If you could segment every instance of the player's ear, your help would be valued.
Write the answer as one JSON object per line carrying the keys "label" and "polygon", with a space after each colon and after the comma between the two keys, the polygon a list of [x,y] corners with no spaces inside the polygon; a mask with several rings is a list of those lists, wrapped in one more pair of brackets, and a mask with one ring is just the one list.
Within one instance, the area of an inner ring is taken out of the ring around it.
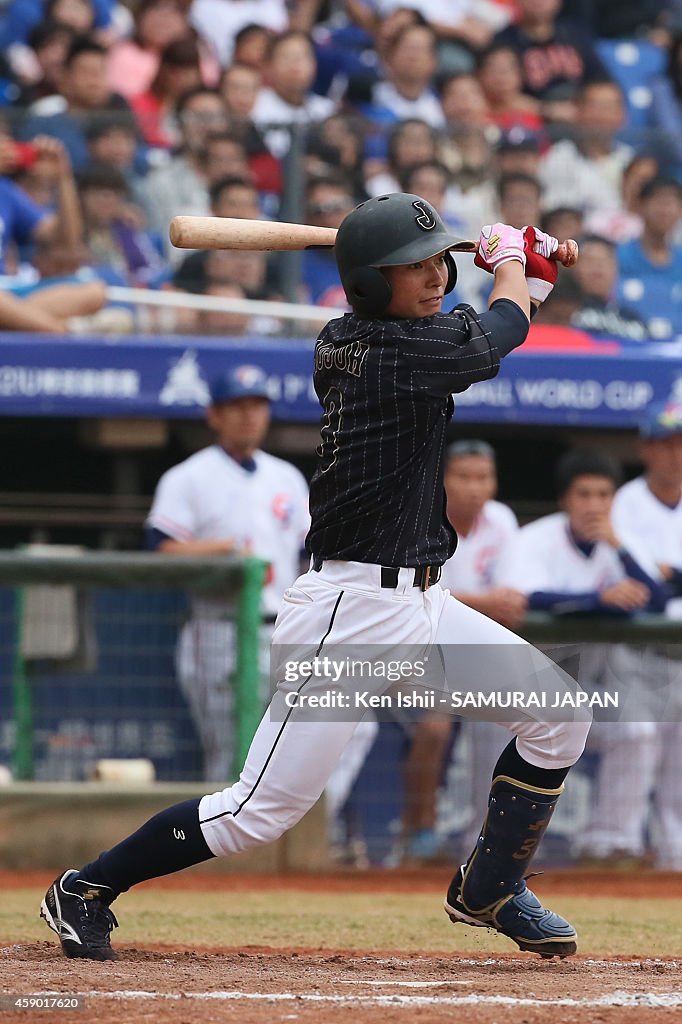
{"label": "player's ear", "polygon": [[446,294],[451,292],[455,287],[458,274],[456,262],[451,252],[445,252],[445,256],[448,269],[448,279],[444,290]]}
{"label": "player's ear", "polygon": [[344,289],[348,300],[353,309],[358,315],[370,317],[382,315],[391,301],[392,293],[392,288],[389,282],[380,269],[373,267],[359,267],[348,272],[344,278]]}
{"label": "player's ear", "polygon": [[216,429],[217,422],[216,415],[216,408],[215,404],[211,403],[206,407],[205,412],[205,418],[208,425],[211,429]]}

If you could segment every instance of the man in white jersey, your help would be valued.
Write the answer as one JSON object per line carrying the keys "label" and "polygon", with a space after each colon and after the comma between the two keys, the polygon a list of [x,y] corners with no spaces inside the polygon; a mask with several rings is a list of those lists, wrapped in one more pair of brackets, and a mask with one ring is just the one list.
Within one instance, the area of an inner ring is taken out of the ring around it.
{"label": "man in white jersey", "polygon": [[[528,598],[518,590],[497,585],[497,567],[501,555],[518,529],[516,517],[510,508],[494,499],[497,489],[495,449],[482,440],[461,440],[447,447],[444,477],[448,518],[456,530],[459,540],[455,553],[443,566],[440,584],[462,603],[513,629],[518,626],[525,612]],[[442,842],[436,831],[437,793],[450,747],[453,719],[447,715],[426,714],[415,723],[406,768],[405,852],[408,860],[428,860],[437,856]],[[467,761],[471,783],[470,803],[476,818],[475,829],[487,802],[487,780],[505,741],[504,732],[493,723],[468,721],[464,724],[472,749]]]}
{"label": "man in white jersey", "polygon": [[[611,520],[613,498],[620,479],[615,463],[599,453],[578,450],[567,453],[557,466],[557,492],[562,511],[544,517],[522,528],[511,546],[509,561],[502,571],[506,581],[526,591],[530,609],[558,614],[626,615],[645,610],[659,611],[666,603],[654,563],[628,535],[627,547],[622,540],[626,533],[615,530]],[[633,818],[639,825],[643,812],[639,777],[649,762],[650,723],[620,722],[595,722],[591,746],[602,754],[595,802],[589,824],[579,843],[579,851],[604,855],[641,854],[631,839]],[[580,682],[593,685],[605,679],[607,645],[591,644],[580,648]],[[618,750],[618,765],[608,756],[609,749]]]}
{"label": "man in white jersey", "polygon": [[[645,815],[652,792],[655,817],[652,838],[657,867],[670,870],[682,870],[682,793],[679,783],[682,742],[682,664],[679,645],[633,647],[621,645],[615,653],[614,670],[627,680],[637,682],[669,700],[664,717],[654,713],[651,721],[641,724],[648,734],[636,754],[638,766],[635,792]],[[645,473],[621,487],[614,500],[613,517],[616,529],[628,529],[658,566],[670,586],[673,597],[664,612],[673,619],[682,619],[681,582],[682,554],[682,405],[675,400],[650,406],[640,426],[640,451]],[[630,840],[638,849],[642,844],[645,819],[632,821],[637,830]],[[616,775],[623,764],[623,752],[615,748],[609,757],[612,762],[611,774]],[[604,846],[610,839],[599,829],[594,837]]]}
{"label": "man in white jersey", "polygon": [[[262,597],[265,640],[269,639],[282,594],[298,575],[302,548],[309,524],[307,485],[301,473],[290,464],[259,450],[270,423],[270,407],[264,374],[258,367],[243,365],[212,381],[207,419],[217,441],[166,472],[159,482],[147,523],[148,546],[161,552],[198,555],[251,554],[267,560],[270,566]],[[235,667],[234,599],[194,598],[192,616],[181,632],[177,653],[178,677],[203,746],[205,778],[215,781],[231,778],[233,750],[232,721],[233,699],[231,677]]]}

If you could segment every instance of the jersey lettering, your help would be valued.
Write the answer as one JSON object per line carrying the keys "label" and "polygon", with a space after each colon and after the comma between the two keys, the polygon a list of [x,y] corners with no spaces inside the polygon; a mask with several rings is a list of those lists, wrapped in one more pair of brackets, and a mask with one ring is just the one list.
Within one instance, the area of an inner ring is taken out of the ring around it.
{"label": "jersey lettering", "polygon": [[315,354],[315,370],[319,372],[324,370],[337,369],[360,378],[370,345],[357,341],[350,344],[337,347],[331,344],[318,345]]}
{"label": "jersey lettering", "polygon": [[343,407],[343,397],[338,388],[332,387],[326,394],[324,400],[324,413],[321,426],[321,442],[316,451],[320,461],[319,466],[320,472],[325,473],[336,463],[337,454],[338,434],[341,428]]}
{"label": "jersey lettering", "polygon": [[419,212],[420,216],[415,218],[416,223],[425,231],[430,231],[436,227],[436,219],[432,210],[422,201],[413,201],[412,206]]}

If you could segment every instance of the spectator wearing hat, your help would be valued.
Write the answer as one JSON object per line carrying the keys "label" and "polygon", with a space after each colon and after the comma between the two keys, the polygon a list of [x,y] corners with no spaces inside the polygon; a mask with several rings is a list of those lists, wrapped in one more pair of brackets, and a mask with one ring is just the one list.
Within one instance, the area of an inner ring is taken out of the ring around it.
{"label": "spectator wearing hat", "polygon": [[519,126],[515,126],[501,134],[495,146],[495,164],[499,174],[514,173],[522,173],[537,177],[540,169],[541,155],[541,142],[538,133],[529,131]]}
{"label": "spectator wearing hat", "polygon": [[[252,555],[268,561],[270,567],[261,600],[264,623],[262,676],[267,679],[267,644],[283,592],[297,578],[303,545],[309,522],[307,484],[296,467],[261,450],[270,422],[269,390],[265,373],[256,366],[242,365],[220,374],[210,384],[206,417],[216,442],[165,472],[158,484],[146,528],[147,547],[160,552],[181,555]],[[189,706],[204,752],[204,776],[211,781],[225,781],[231,777],[234,748],[232,681],[236,663],[234,622],[237,594],[219,598],[195,598],[191,618],[181,631],[177,653],[178,680]]]}
{"label": "spectator wearing hat", "polygon": [[[610,666],[614,677],[623,690],[640,694],[639,722],[601,723],[604,735],[595,737],[600,741],[601,758],[593,820],[585,840],[590,853],[599,859],[618,860],[623,852],[640,856],[646,851],[645,836],[650,835],[655,867],[666,870],[682,871],[682,797],[679,784],[679,758],[682,741],[682,702],[679,683],[680,663],[676,645],[616,645],[610,651]],[[682,572],[682,404],[674,395],[668,401],[652,403],[645,411],[639,425],[639,454],[644,473],[624,484],[615,494],[612,515],[615,530],[628,532],[664,575],[673,596],[663,612],[669,619],[682,619]]]}
{"label": "spectator wearing hat", "polygon": [[640,190],[638,206],[643,225],[641,236],[618,246],[619,280],[619,300],[636,311],[646,323],[652,338],[667,338],[682,330],[682,247],[673,241],[682,216],[682,189],[676,180],[659,176],[644,183]]}

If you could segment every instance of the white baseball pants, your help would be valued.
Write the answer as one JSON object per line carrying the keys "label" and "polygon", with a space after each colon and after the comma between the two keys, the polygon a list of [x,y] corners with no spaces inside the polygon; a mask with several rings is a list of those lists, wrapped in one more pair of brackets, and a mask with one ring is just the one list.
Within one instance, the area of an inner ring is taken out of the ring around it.
{"label": "white baseball pants", "polygon": [[[301,648],[320,652],[345,645],[390,651],[398,647],[427,652],[440,644],[447,681],[463,690],[503,691],[531,684],[518,666],[537,652],[509,630],[459,602],[437,584],[425,592],[413,586],[414,569],[400,569],[396,588],[381,588],[381,566],[361,563],[329,561],[318,572],[308,571],[286,592],[273,635],[273,650]],[[217,856],[239,852],[273,841],[294,825],[319,798],[327,781],[356,728],[358,715],[353,721],[312,719],[287,705],[286,695],[292,688],[278,671],[278,688],[252,742],[240,779],[231,787],[203,797],[198,808],[203,833],[209,849]],[[572,765],[582,753],[590,724],[589,712],[577,710],[573,721],[546,721],[548,713],[540,708],[513,712],[518,721],[501,723],[517,737],[518,751],[525,760],[538,767],[559,768]],[[320,685],[312,678],[306,692]],[[556,673],[556,689],[564,686]],[[510,658],[510,646],[518,648]]]}

